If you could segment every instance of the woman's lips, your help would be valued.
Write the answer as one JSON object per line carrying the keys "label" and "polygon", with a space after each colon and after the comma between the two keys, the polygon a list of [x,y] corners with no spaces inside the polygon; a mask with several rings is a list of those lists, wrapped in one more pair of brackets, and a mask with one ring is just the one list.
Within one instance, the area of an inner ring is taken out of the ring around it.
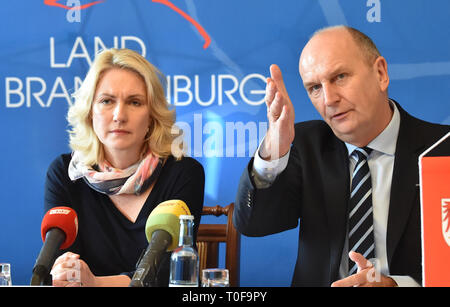
{"label": "woman's lips", "polygon": [[126,134],[130,133],[129,131],[120,129],[114,129],[116,130],[112,130],[111,133],[116,134]]}

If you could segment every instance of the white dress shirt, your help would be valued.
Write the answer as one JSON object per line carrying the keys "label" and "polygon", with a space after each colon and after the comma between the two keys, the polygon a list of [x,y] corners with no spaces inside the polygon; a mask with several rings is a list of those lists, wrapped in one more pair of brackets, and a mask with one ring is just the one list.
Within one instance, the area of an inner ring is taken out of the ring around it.
{"label": "white dress shirt", "polygon": [[[371,174],[372,186],[372,194],[374,229],[375,253],[376,257],[375,266],[380,273],[389,276],[389,270],[387,261],[386,238],[389,207],[391,186],[397,140],[400,124],[400,114],[394,103],[391,102],[391,106],[394,110],[392,118],[387,127],[374,139],[367,146],[373,150],[368,159],[368,163]],[[271,161],[265,161],[258,155],[259,149],[254,159],[252,175],[257,188],[264,188],[270,186],[278,175],[286,168],[288,161],[290,151],[284,156],[277,160]],[[348,237],[347,235],[344,248],[339,272],[340,278],[344,278],[348,276]],[[396,281],[399,286],[420,286],[410,276],[390,276]],[[350,161],[350,174],[352,174],[357,161],[352,157],[352,153],[356,146],[346,143]]]}

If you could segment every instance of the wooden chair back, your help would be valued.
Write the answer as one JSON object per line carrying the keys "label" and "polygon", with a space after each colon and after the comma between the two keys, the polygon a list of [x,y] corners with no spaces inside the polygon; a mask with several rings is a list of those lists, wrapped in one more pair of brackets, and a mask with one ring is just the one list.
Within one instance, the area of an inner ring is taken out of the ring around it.
{"label": "wooden chair back", "polygon": [[226,246],[225,259],[225,268],[229,269],[230,287],[238,287],[240,279],[240,234],[235,228],[232,222],[232,218],[234,207],[234,202],[225,207],[218,206],[212,207],[204,206],[203,208],[202,215],[214,215],[216,216],[227,215],[227,224],[200,224],[197,235],[197,245],[199,256],[199,269],[200,279],[202,270],[206,268],[217,268],[219,260],[219,243],[224,242]]}

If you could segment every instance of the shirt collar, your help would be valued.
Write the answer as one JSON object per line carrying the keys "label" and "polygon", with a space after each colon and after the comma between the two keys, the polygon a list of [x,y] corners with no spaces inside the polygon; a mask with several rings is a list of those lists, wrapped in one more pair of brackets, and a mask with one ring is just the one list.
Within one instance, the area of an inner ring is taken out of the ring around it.
{"label": "shirt collar", "polygon": [[[395,155],[397,139],[399,131],[400,125],[400,114],[395,104],[392,100],[389,100],[390,104],[394,110],[394,112],[391,120],[387,127],[374,139],[367,145],[367,147],[385,154],[393,156]],[[349,157],[357,147],[357,146],[347,143],[344,144],[347,146]]]}

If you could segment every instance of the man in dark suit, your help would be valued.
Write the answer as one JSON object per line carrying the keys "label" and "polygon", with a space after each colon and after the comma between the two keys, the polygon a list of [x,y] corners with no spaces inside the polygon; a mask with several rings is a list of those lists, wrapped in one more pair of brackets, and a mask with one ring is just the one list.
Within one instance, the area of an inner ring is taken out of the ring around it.
{"label": "man in dark suit", "polygon": [[299,63],[299,71],[309,98],[324,120],[294,124],[294,109],[284,85],[280,69],[275,64],[270,67],[271,77],[267,79],[266,99],[269,128],[263,142],[241,177],[233,218],[233,222],[239,231],[248,236],[263,236],[295,228],[300,220],[298,255],[292,282],[292,286],[412,286],[421,284],[421,237],[418,162],[418,155],[449,131],[450,127],[424,122],[409,115],[394,101],[388,98],[389,79],[386,60],[381,56],[370,38],[353,28],[338,26],[316,32],[302,51]]}

